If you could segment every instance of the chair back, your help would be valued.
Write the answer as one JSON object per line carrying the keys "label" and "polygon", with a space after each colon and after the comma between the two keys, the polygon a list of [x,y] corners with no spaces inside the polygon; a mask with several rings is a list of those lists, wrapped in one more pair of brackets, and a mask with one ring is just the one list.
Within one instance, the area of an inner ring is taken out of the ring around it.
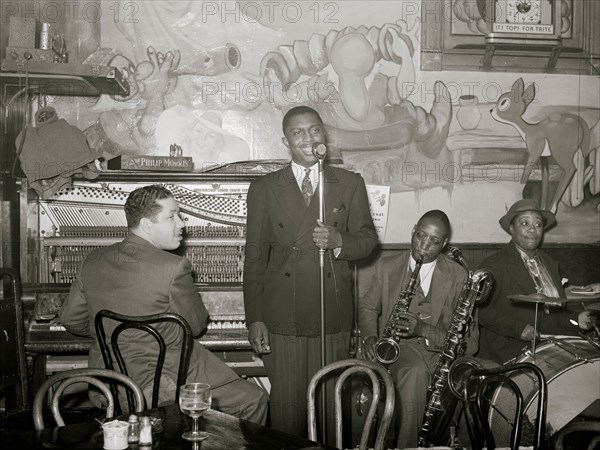
{"label": "chair back", "polygon": [[[538,391],[537,396],[537,410],[535,422],[533,450],[541,449],[545,444],[545,436],[547,397],[547,381],[541,369],[534,364],[525,362],[490,368],[478,368],[465,357],[464,369],[457,369],[461,374],[460,380],[454,380],[450,382],[460,387],[463,407],[472,450],[479,450],[485,447],[492,449],[496,448],[493,425],[489,419],[489,414],[495,392],[501,387],[505,388],[515,396],[515,405],[513,417],[506,417],[507,422],[511,425],[510,446],[511,450],[518,450],[520,444],[525,407],[522,393],[518,385],[510,378],[510,374],[514,372],[531,373],[537,380]],[[454,363],[459,366],[464,362],[459,359]],[[451,370],[451,379],[454,367]]]}
{"label": "chair back", "polygon": [[[154,325],[167,322],[174,324],[180,327],[183,334],[177,379],[176,402],[178,401],[179,389],[186,381],[193,344],[193,340],[191,328],[184,318],[174,313],[166,313],[144,316],[129,316],[116,313],[106,309],[98,312],[95,318],[95,328],[104,363],[107,369],[115,370],[111,352],[108,346],[104,325],[104,319],[110,319],[121,323],[113,331],[110,338],[112,351],[117,361],[118,367],[121,372],[128,375],[127,367],[120,348],[119,337],[122,332],[128,329],[135,329],[144,331],[156,339],[159,349],[158,357],[153,380],[151,408],[158,407],[160,382],[167,349],[165,341],[163,337]],[[112,393],[116,395],[116,387],[112,384]]]}
{"label": "chair back", "polygon": [[377,407],[381,393],[380,380],[384,381],[386,400],[382,419],[376,434],[374,450],[382,450],[385,445],[385,438],[393,416],[395,400],[395,393],[393,381],[390,374],[383,366],[370,361],[358,359],[346,359],[329,364],[318,371],[311,379],[308,389],[308,423],[309,439],[317,441],[317,432],[315,395],[317,386],[325,376],[333,372],[341,371],[335,383],[335,411],[336,433],[336,444],[337,448],[343,448],[342,435],[342,402],[341,395],[344,382],[353,374],[360,373],[367,374],[372,384],[373,395],[371,404],[363,428],[359,448],[361,450],[367,449],[367,442],[370,431],[375,421]]}
{"label": "chair back", "polygon": [[45,428],[43,413],[46,395],[51,392],[51,413],[58,427],[66,425],[60,413],[59,403],[64,390],[70,385],[84,382],[96,386],[104,395],[108,402],[106,417],[111,419],[115,414],[115,403],[118,399],[111,392],[104,379],[115,381],[126,387],[128,392],[132,392],[132,397],[135,401],[135,408],[130,402],[128,410],[140,412],[144,409],[145,401],[142,390],[131,378],[124,374],[112,370],[96,368],[87,368],[83,369],[75,369],[59,372],[50,377],[40,386],[35,395],[33,405],[33,418],[35,430],[39,431]]}

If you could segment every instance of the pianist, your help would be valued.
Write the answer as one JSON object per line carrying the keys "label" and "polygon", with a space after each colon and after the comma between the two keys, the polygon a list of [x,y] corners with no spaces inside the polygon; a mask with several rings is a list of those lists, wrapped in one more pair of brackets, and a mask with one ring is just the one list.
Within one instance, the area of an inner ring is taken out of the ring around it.
{"label": "pianist", "polygon": [[[86,257],[59,313],[60,319],[68,331],[74,334],[95,337],[88,359],[90,367],[104,367],[94,328],[94,319],[97,312],[104,309],[127,315],[147,315],[170,312],[179,314],[187,320],[194,334],[199,335],[207,325],[208,313],[194,285],[189,261],[166,251],[178,248],[182,240],[183,222],[180,217],[177,202],[166,188],[154,185],[140,188],[131,192],[124,206],[128,226],[128,235],[122,242],[95,250]],[[213,408],[264,425],[267,411],[267,395],[261,388],[240,378],[223,362],[195,340],[186,382],[205,382],[212,386]],[[153,365],[157,358],[158,349],[150,335],[140,336],[137,330],[128,330],[124,334],[129,333],[122,346],[123,355],[128,364],[129,375],[143,388],[148,403],[152,392]],[[160,385],[159,403],[174,401],[179,357],[178,330],[166,323],[163,335],[167,344],[167,353]]]}

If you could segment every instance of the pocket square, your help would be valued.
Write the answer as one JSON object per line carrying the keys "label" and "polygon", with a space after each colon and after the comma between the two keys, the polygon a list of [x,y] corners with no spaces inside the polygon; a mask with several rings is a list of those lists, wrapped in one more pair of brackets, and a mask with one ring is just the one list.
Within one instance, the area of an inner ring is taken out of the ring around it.
{"label": "pocket square", "polygon": [[345,211],[346,209],[344,205],[340,205],[340,207],[338,208],[334,207],[333,209],[333,213],[341,213]]}

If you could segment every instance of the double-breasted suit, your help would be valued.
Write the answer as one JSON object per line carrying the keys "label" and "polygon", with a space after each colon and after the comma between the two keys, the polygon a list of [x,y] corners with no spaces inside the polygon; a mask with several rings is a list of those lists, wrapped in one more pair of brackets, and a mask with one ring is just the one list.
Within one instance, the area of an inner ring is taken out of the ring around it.
{"label": "double-breasted suit", "polygon": [[[286,335],[315,336],[320,334],[320,277],[319,250],[314,244],[312,234],[319,217],[319,205],[316,190],[307,208],[290,165],[276,172],[264,176],[252,183],[248,193],[248,213],[245,263],[244,268],[244,293],[246,322],[264,321],[271,333]],[[324,175],[324,197],[325,223],[334,227],[341,234],[343,243],[338,257],[334,257],[328,252],[325,268],[325,303],[326,333],[334,333],[350,330],[353,316],[351,271],[347,262],[368,256],[377,244],[377,236],[370,213],[365,185],[361,176],[342,169],[325,166]]]}
{"label": "double-breasted suit", "polygon": [[[528,295],[536,292],[535,285],[513,241],[511,241],[496,254],[487,258],[481,263],[481,267],[492,271],[494,282],[491,294],[485,303],[479,307],[480,341],[479,351],[477,357],[503,363],[518,356],[528,344],[519,338],[526,324],[533,325],[535,320],[535,303],[515,301],[506,298],[510,295]],[[542,334],[577,335],[577,326],[571,324],[569,318],[573,313],[570,308],[550,308],[550,314],[545,313],[543,305],[538,307],[538,332]],[[560,297],[565,297],[559,273],[558,263],[544,252],[538,250],[537,254],[548,271]]]}
{"label": "double-breasted suit", "polygon": [[[319,251],[312,238],[319,216],[318,185],[311,201],[307,207],[290,164],[283,169],[255,180],[249,188],[246,251],[244,270],[244,298],[247,323],[264,322],[268,330],[271,352],[262,356],[271,383],[270,402],[272,428],[298,435],[306,434],[307,412],[306,396],[309,381],[320,367],[321,304],[320,285],[321,273]],[[324,294],[326,345],[326,364],[349,356],[349,339],[353,318],[352,276],[348,261],[362,258],[368,255],[377,244],[377,236],[371,216],[364,182],[361,176],[342,169],[324,166],[324,216],[326,224],[335,228],[342,236],[342,245],[336,258],[333,250],[326,251],[324,268]]]}

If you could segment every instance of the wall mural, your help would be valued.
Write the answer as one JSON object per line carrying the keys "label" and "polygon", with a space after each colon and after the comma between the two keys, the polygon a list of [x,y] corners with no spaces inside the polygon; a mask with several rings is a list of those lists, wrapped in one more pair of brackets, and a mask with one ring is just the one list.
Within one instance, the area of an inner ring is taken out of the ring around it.
{"label": "wall mural", "polygon": [[[576,207],[583,201],[585,185],[589,183],[590,192],[594,195],[599,193],[600,169],[597,158],[600,134],[598,121],[594,126],[594,134],[590,133],[590,129],[586,122],[578,115],[565,112],[544,115],[542,119],[535,123],[528,123],[522,116],[535,97],[535,84],[530,84],[525,90],[523,79],[519,78],[514,84],[511,91],[501,94],[492,111],[493,118],[500,122],[513,126],[525,142],[528,156],[520,183],[527,182],[537,162],[541,159],[542,173],[541,183],[542,189],[540,203],[542,208],[557,212],[558,204],[569,187],[570,191],[564,201],[568,206]],[[551,157],[562,170],[558,184],[552,197],[548,195],[550,180],[548,166]],[[591,165],[586,164],[588,156],[593,149],[593,154],[590,159],[596,163]],[[593,143],[590,142],[590,134],[595,138]],[[577,172],[577,178],[571,183]]]}
{"label": "wall mural", "polygon": [[[380,2],[390,6],[380,22],[345,23],[361,14],[344,12],[345,21],[324,19],[326,12],[335,17],[343,3],[324,2],[311,4],[320,6],[320,20],[274,22],[244,15],[261,3],[240,1],[230,2],[155,1],[136,4],[135,20],[102,21],[102,44],[84,63],[110,64],[124,71],[130,86],[129,97],[104,95],[95,103],[77,111],[79,123],[96,155],[105,159],[124,154],[168,155],[174,144],[194,160],[195,170],[245,160],[289,160],[288,149],[281,144],[281,119],[288,108],[304,103],[319,111],[328,129],[330,159],[360,172],[368,184],[392,186],[390,219],[403,214],[406,200],[429,206],[428,198],[434,198],[433,207],[470,209],[480,186],[500,199],[477,212],[486,225],[464,233],[476,241],[488,235],[502,213],[500,204],[512,204],[516,197],[536,197],[548,208],[570,218],[561,222],[568,224],[594,223],[600,211],[600,109],[544,104],[553,100],[538,93],[531,80],[514,79],[513,88],[499,93],[498,102],[454,92],[444,72],[432,73],[436,78],[424,83],[419,67],[420,38],[419,15],[407,14],[402,2]],[[453,13],[470,33],[482,33],[481,10],[466,7],[474,1],[454,0]],[[405,241],[413,222],[387,228],[390,242]],[[428,107],[413,94],[416,83],[427,84],[431,100]],[[493,166],[504,170],[493,186],[481,173]],[[422,171],[443,170],[442,176],[408,176],[412,167]],[[587,231],[575,237],[586,242],[599,240],[599,231]],[[492,241],[504,240],[502,230],[491,232]],[[358,3],[368,18],[369,3]],[[219,14],[220,7],[234,14],[233,18]],[[118,2],[124,12],[132,2]],[[473,80],[487,76],[473,72]],[[580,206],[583,213],[574,212]]]}

